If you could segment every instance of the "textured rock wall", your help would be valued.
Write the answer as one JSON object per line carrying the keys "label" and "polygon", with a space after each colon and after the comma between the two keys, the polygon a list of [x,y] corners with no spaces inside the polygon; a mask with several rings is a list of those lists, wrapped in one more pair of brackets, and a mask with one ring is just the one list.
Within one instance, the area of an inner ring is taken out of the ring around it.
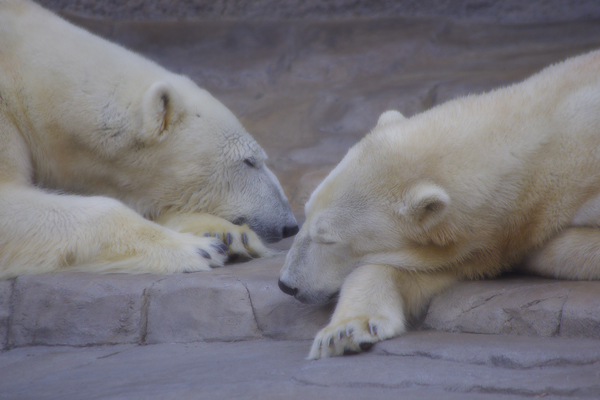
{"label": "textured rock wall", "polygon": [[518,0],[388,0],[143,0],[38,0],[41,4],[53,10],[81,15],[122,20],[200,19],[319,19],[360,17],[439,16],[490,22],[545,22],[600,18],[600,2],[596,0],[530,0],[526,1]]}
{"label": "textured rock wall", "polygon": [[[303,304],[282,293],[277,286],[277,277],[285,256],[283,252],[275,257],[233,265],[202,273],[169,275],[134,275],[69,273],[23,276],[11,281],[0,281],[0,350],[35,345],[68,345],[75,346],[123,344],[190,343],[205,341],[232,341],[267,338],[281,340],[310,340],[328,322],[333,306],[320,307]],[[576,282],[514,276],[507,276],[498,280],[460,283],[434,298],[423,320],[413,320],[412,329],[466,333],[515,335],[542,338],[600,339],[600,282]]]}

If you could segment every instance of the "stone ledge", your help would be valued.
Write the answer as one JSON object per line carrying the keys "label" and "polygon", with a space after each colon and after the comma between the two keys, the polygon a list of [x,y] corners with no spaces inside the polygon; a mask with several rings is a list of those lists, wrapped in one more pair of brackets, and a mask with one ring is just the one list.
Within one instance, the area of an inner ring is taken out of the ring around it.
{"label": "stone ledge", "polygon": [[331,309],[307,306],[280,292],[277,286],[277,277],[284,260],[284,253],[272,258],[228,266],[209,272],[166,276],[148,274],[138,275],[67,273],[23,276],[11,281],[0,281],[0,349],[37,345],[67,345],[78,346],[133,343],[145,344],[158,343],[186,343],[202,341],[232,341],[262,338],[287,339],[310,339],[327,322]]}
{"label": "stone ledge", "polygon": [[481,335],[432,332],[414,332],[376,345],[370,352],[354,357],[337,357],[315,361],[304,360],[310,346],[310,341],[286,341],[258,340],[239,342],[202,342],[190,344],[125,345],[78,348],[66,346],[42,346],[19,348],[0,354],[0,399],[58,399],[62,400],[99,399],[265,399],[299,400],[310,399],[391,399],[414,400],[430,399],[465,400],[600,399],[598,376],[600,361],[600,348],[597,340],[519,337],[504,335]]}
{"label": "stone ledge", "polygon": [[[66,345],[79,346],[113,344],[189,343],[203,341],[231,341],[267,338],[283,340],[312,338],[327,323],[333,307],[307,306],[280,292],[277,286],[277,276],[286,256],[283,252],[273,258],[232,265],[206,273],[171,275],[100,275],[80,273],[23,276],[11,281],[0,281],[0,349],[37,345]],[[509,276],[496,280],[460,283],[432,300],[421,329],[453,332],[600,339],[600,282],[571,282],[519,276]]]}
{"label": "stone ledge", "polygon": [[600,339],[600,281],[564,281],[522,276],[509,276],[494,280],[459,283],[432,300],[422,328],[453,332],[495,334],[513,334],[531,336],[551,337],[586,338]]}

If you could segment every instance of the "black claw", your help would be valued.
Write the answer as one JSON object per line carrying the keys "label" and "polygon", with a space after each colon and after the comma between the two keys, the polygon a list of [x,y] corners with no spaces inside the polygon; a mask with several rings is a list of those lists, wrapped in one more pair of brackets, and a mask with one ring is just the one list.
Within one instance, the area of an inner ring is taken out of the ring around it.
{"label": "black claw", "polygon": [[223,243],[218,243],[220,244],[214,244],[212,245],[217,251],[223,255],[227,255],[226,254],[229,249],[228,246]]}
{"label": "black claw", "polygon": [[376,336],[377,334],[377,326],[375,325],[371,325],[369,326],[371,334],[371,335]]}
{"label": "black claw", "polygon": [[248,238],[246,233],[242,233],[242,241],[245,246],[248,244]]}
{"label": "black claw", "polygon": [[226,245],[229,246],[231,245],[232,241],[232,235],[229,233],[227,233],[226,238]]}
{"label": "black claw", "polygon": [[370,349],[373,345],[373,343],[362,342],[364,343],[360,343],[359,346],[362,351],[366,351]]}
{"label": "black claw", "polygon": [[209,260],[212,258],[208,252],[202,249],[197,249],[197,252],[203,257]]}

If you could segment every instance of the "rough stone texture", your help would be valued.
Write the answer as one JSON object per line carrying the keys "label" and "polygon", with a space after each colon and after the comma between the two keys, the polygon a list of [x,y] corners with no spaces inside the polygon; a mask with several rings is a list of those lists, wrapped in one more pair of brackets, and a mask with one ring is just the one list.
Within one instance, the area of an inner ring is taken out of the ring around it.
{"label": "rough stone texture", "polygon": [[255,320],[248,291],[245,286],[234,278],[217,276],[206,273],[171,276],[159,282],[149,290],[149,301],[147,331],[145,339],[147,343],[180,342],[191,342],[205,340],[242,340],[256,338],[261,336]]}
{"label": "rough stone texture", "polygon": [[253,261],[227,270],[238,278],[246,287],[252,301],[253,310],[259,329],[265,337],[277,339],[312,339],[319,330],[326,325],[329,320],[333,307],[320,307],[302,304],[292,297],[281,292],[277,282],[279,272],[285,260],[285,252],[269,259]]}
{"label": "rough stone texture", "polygon": [[594,18],[600,16],[600,7],[597,1],[590,0],[530,0],[526,1],[514,0],[405,0],[401,1],[387,0],[258,0],[197,0],[193,1],[177,0],[114,0],[108,1],[86,0],[39,0],[40,3],[54,10],[84,15],[115,19],[246,19],[323,19],[367,17],[416,16],[437,16],[496,22],[544,22]]}
{"label": "rough stone texture", "polygon": [[[205,273],[170,275],[102,275],[71,273],[19,277],[15,282],[0,282],[0,300],[12,298],[12,305],[6,300],[0,301],[3,310],[9,348],[33,345],[89,345],[127,343],[188,343],[200,341],[229,341],[261,338],[288,339],[311,339],[328,321],[334,306],[321,307],[305,305],[282,293],[277,286],[278,274],[286,256],[283,251],[272,258],[231,265]],[[460,283],[433,299],[421,327],[426,330],[549,337],[600,338],[600,282],[570,282],[528,277],[509,276],[496,280]],[[280,247],[287,247],[292,243],[289,239]]]}
{"label": "rough stone texture", "polygon": [[16,349],[0,354],[0,399],[162,399],[234,398],[247,399],[423,399],[489,400],[537,398],[562,399],[592,399],[600,397],[600,351],[596,340],[539,338],[418,332],[377,345],[372,351],[358,356],[311,361],[304,360],[311,342],[258,340],[232,343],[223,342],[137,346],[114,346],[87,348],[35,347]]}
{"label": "rough stone texture", "polygon": [[552,339],[545,339],[526,337],[516,337],[507,335],[449,334],[438,332],[414,332],[395,339],[380,343],[374,348],[374,353],[409,357],[412,356],[485,366],[522,370],[565,365],[594,365],[600,361],[600,347],[594,347],[594,340]]}
{"label": "rough stone texture", "polygon": [[[271,258],[230,265],[210,272],[167,277],[153,287],[149,292],[148,330],[145,343],[184,342],[192,342],[202,340],[242,340],[261,337],[280,339],[311,339],[328,321],[333,307],[320,307],[305,305],[280,291],[277,284],[278,275],[285,258],[285,251]],[[292,242],[288,240],[282,245],[287,248]]]}
{"label": "rough stone texture", "polygon": [[585,337],[589,338],[600,339],[600,282],[574,282],[562,310],[562,322],[559,334],[565,337]]}
{"label": "rough stone texture", "polygon": [[59,345],[63,344],[76,345],[125,343],[138,343],[141,337],[142,319],[142,311],[145,301],[144,290],[160,277],[148,275],[99,275],[80,273],[65,273],[63,274],[22,276],[17,279],[14,285],[12,312],[10,316],[8,342],[8,347],[16,347],[28,345]]}
{"label": "rough stone texture", "polygon": [[0,351],[5,349],[8,341],[9,321],[11,306],[12,287],[15,280],[10,280],[8,281],[0,281]]}
{"label": "rough stone texture", "polygon": [[465,332],[495,334],[511,334],[550,337],[554,336],[600,338],[600,321],[598,307],[600,300],[600,282],[572,282],[528,277],[508,276],[501,279],[475,282],[463,282],[452,287],[432,300],[422,327],[426,329],[432,329],[456,332]]}
{"label": "rough stone texture", "polygon": [[[74,370],[89,365],[102,359],[135,347],[131,345],[112,345],[78,348],[59,346],[41,346],[21,348],[0,354],[0,399],[57,399],[56,393],[47,392],[27,393],[27,387],[33,382],[39,383],[53,381],[52,377],[64,372]],[[74,393],[87,390],[84,385],[80,387],[70,379],[53,382],[62,384],[70,385],[75,389]],[[86,398],[82,395],[80,399]]]}

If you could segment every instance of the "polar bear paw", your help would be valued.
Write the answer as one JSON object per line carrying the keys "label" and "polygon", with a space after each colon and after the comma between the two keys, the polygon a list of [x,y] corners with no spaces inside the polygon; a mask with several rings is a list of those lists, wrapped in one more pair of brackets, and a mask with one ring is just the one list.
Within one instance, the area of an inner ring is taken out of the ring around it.
{"label": "polar bear paw", "polygon": [[198,237],[193,235],[177,233],[174,232],[167,240],[157,242],[158,246],[153,246],[144,251],[144,262],[139,263],[149,272],[162,273],[191,272],[207,271],[213,268],[223,266],[227,259],[228,247],[215,238]]}
{"label": "polar bear paw", "polygon": [[[201,245],[196,245],[196,251],[197,255],[201,257],[204,261],[208,268],[199,268],[202,270],[223,266],[227,258],[227,253],[229,250],[229,248],[219,240],[203,240]],[[192,271],[185,271],[188,272],[194,272]]]}
{"label": "polar bear paw", "polygon": [[131,273],[172,273],[208,271],[213,268],[223,266],[227,258],[227,247],[216,238],[198,237],[193,235],[175,232],[163,229],[156,229],[152,226],[147,226],[139,230],[131,230],[125,233],[120,230],[109,233],[107,240],[98,239],[93,243],[100,242],[104,244],[99,252],[93,252],[97,246],[81,244],[79,248],[81,261],[67,267],[71,271],[92,271],[102,273],[120,272]]}
{"label": "polar bear paw", "polygon": [[213,238],[228,247],[227,254],[230,260],[239,259],[248,259],[266,257],[274,254],[271,250],[265,247],[260,238],[246,225],[238,226],[222,218],[207,214],[195,213],[191,214],[174,214],[164,215],[156,220],[157,223],[181,233],[190,233],[200,237]]}
{"label": "polar bear paw", "polygon": [[201,236],[214,237],[228,247],[228,254],[231,260],[239,258],[245,259],[260,258],[270,256],[272,251],[265,247],[259,237],[247,225],[239,226],[231,224],[231,226],[223,226],[224,229],[214,230],[201,233]]}
{"label": "polar bear paw", "polygon": [[358,353],[370,349],[374,343],[397,336],[405,331],[405,325],[401,319],[392,319],[380,316],[357,316],[333,322],[333,321],[316,335],[307,359],[311,360],[341,355]]}

